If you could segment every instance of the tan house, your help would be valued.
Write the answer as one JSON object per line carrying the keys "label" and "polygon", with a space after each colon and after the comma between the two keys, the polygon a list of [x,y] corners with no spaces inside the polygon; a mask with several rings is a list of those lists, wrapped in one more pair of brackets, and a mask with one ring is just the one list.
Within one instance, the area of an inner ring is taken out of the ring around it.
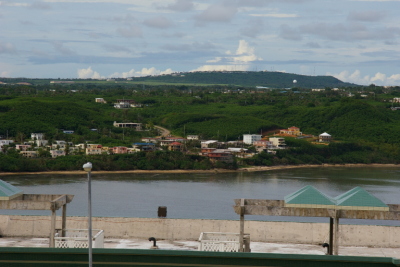
{"label": "tan house", "polygon": [[281,137],[271,137],[270,136],[269,141],[273,143],[272,144],[274,147],[274,149],[282,149],[286,148],[286,146],[285,139]]}
{"label": "tan house", "polygon": [[53,159],[54,158],[61,156],[65,156],[66,154],[65,150],[50,150],[50,153]]}
{"label": "tan house", "polygon": [[280,130],[279,134],[286,135],[301,136],[302,134],[302,133],[298,127],[293,126],[291,127],[287,128],[289,129],[284,129]]}
{"label": "tan house", "polygon": [[21,151],[20,154],[21,154],[25,157],[30,158],[34,158],[38,157],[38,152],[36,151]]}
{"label": "tan house", "polygon": [[124,154],[128,153],[128,148],[126,147],[120,146],[116,146],[118,147],[113,147],[113,153],[116,154]]}
{"label": "tan house", "polygon": [[25,145],[17,144],[16,147],[16,149],[22,151],[27,151],[30,147],[31,149],[31,145]]}
{"label": "tan house", "polygon": [[85,150],[86,155],[97,155],[102,154],[103,151],[102,146],[103,145],[97,144],[87,144],[86,151]]}
{"label": "tan house", "polygon": [[182,143],[178,142],[173,142],[168,145],[168,150],[173,151],[183,151],[184,146],[183,145]]}

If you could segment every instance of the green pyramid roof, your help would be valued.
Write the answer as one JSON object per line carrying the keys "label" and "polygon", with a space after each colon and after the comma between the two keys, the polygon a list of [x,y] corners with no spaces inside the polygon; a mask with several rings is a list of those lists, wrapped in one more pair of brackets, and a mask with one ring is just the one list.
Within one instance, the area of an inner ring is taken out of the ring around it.
{"label": "green pyramid roof", "polygon": [[328,196],[311,186],[306,186],[293,193],[288,195],[284,197],[286,207],[313,208],[330,208],[335,209],[358,210],[377,210],[388,211],[389,207],[384,203],[380,200],[371,194],[360,187],[354,188],[334,198]]}
{"label": "green pyramid roof", "polygon": [[285,199],[285,204],[304,205],[335,205],[335,202],[328,196],[318,190],[312,186],[306,186],[293,193],[286,196],[285,195],[284,201]]}
{"label": "green pyramid roof", "polygon": [[369,207],[388,207],[387,205],[377,198],[371,194],[360,187],[356,187],[334,198],[338,206],[348,206]]}
{"label": "green pyramid roof", "polygon": [[23,191],[8,183],[2,180],[0,180],[0,200],[9,200],[14,198],[24,193],[23,192]]}

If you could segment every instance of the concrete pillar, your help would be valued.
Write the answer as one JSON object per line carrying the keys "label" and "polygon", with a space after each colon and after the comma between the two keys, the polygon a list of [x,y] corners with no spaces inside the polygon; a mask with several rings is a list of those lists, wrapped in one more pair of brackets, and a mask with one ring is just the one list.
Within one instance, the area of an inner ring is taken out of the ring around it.
{"label": "concrete pillar", "polygon": [[335,255],[339,255],[339,218],[337,215],[334,219],[334,247],[333,254]]}
{"label": "concrete pillar", "polygon": [[333,230],[334,224],[334,220],[331,216],[329,219],[330,220],[329,229],[329,244],[328,255],[333,255],[333,237],[334,235]]}
{"label": "concrete pillar", "polygon": [[56,217],[56,210],[54,209],[52,209],[51,221],[50,238],[49,247],[53,247],[54,249],[55,245],[55,238],[54,240],[55,234]]}
{"label": "concrete pillar", "polygon": [[66,236],[66,214],[67,204],[64,204],[62,207],[62,229],[61,236],[64,237]]}
{"label": "concrete pillar", "polygon": [[244,248],[243,250],[244,244],[244,213],[245,209],[244,204],[244,199],[241,199],[240,219],[240,228],[239,245],[239,252],[244,252]]}

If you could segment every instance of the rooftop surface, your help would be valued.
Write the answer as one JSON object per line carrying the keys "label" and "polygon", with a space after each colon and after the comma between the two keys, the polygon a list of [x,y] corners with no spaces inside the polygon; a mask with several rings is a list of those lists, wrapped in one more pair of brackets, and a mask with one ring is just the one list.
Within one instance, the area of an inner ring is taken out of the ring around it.
{"label": "rooftop surface", "polygon": [[[299,244],[275,243],[251,242],[250,246],[252,252],[259,253],[271,253],[294,254],[303,254],[324,255],[327,249],[317,245]],[[354,247],[340,246],[339,251],[339,255],[346,256],[359,256],[382,257],[392,257],[400,259],[400,248],[389,248],[367,247]],[[105,239],[104,244],[104,248],[135,249],[150,249],[153,243],[145,239]],[[0,238],[0,247],[49,247],[49,242],[48,238]],[[198,247],[199,242],[195,241],[179,240],[174,241],[164,240],[158,240],[157,245],[159,249],[170,250],[189,250],[196,251]]]}

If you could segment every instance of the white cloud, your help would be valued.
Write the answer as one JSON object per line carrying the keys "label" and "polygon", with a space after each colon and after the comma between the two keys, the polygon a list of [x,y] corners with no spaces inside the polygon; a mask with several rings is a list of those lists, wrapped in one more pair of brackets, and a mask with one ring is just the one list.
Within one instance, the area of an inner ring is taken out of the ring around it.
{"label": "white cloud", "polygon": [[[155,75],[170,74],[174,72],[173,70],[169,68],[165,70],[159,70],[154,67],[150,67],[152,68],[143,68],[137,72],[134,68],[126,72],[121,72],[123,73],[116,72],[108,76],[107,77],[110,78],[120,78],[137,77],[153,75]],[[90,67],[86,69],[78,69],[78,78],[83,78],[102,79],[106,78],[106,77],[101,75]]]}
{"label": "white cloud", "polygon": [[86,69],[78,69],[77,74],[78,72],[78,78],[85,79],[91,78],[93,79],[97,79],[106,78],[102,76],[98,73],[99,72],[93,71],[91,67],[90,67]]}
{"label": "white cloud", "polygon": [[254,47],[250,47],[248,43],[244,40],[240,40],[239,42],[239,46],[236,51],[236,56],[234,56],[232,57],[234,62],[241,62],[246,63],[259,60],[262,60],[262,58],[257,57],[255,54],[255,49]]}
{"label": "white cloud", "polygon": [[400,83],[400,74],[394,74],[390,76],[387,76],[387,75],[380,72],[376,73],[374,76],[366,75],[363,76],[359,70],[355,70],[352,74],[348,71],[343,71],[337,74],[326,73],[328,74],[326,75],[331,75],[337,78],[342,81],[347,82],[363,85],[365,85],[374,84],[383,86],[384,85],[399,85]]}
{"label": "white cloud", "polygon": [[249,66],[248,67],[249,63],[260,60],[262,60],[262,58],[255,56],[255,48],[249,45],[249,43],[244,40],[240,40],[238,47],[235,52],[226,51],[226,57],[215,57],[214,59],[208,60],[205,62],[210,63],[227,62],[227,65],[205,65],[191,71],[210,71],[219,70],[217,71],[226,70],[232,71],[237,70],[248,70]]}
{"label": "white cloud", "polygon": [[255,49],[254,47],[250,47],[248,43],[244,40],[239,40],[239,45],[235,53],[233,54],[230,50],[226,51],[227,56],[228,55],[232,55],[233,56],[225,57],[226,60],[233,62],[237,62],[248,63],[253,61],[262,60],[262,58],[257,57],[255,54]]}
{"label": "white cloud", "polygon": [[191,72],[202,71],[244,71],[248,70],[249,66],[245,65],[203,65],[203,66],[196,68],[198,69],[191,70]]}
{"label": "white cloud", "polygon": [[205,61],[208,63],[216,63],[221,61],[222,59],[222,57],[217,57],[214,59]]}

